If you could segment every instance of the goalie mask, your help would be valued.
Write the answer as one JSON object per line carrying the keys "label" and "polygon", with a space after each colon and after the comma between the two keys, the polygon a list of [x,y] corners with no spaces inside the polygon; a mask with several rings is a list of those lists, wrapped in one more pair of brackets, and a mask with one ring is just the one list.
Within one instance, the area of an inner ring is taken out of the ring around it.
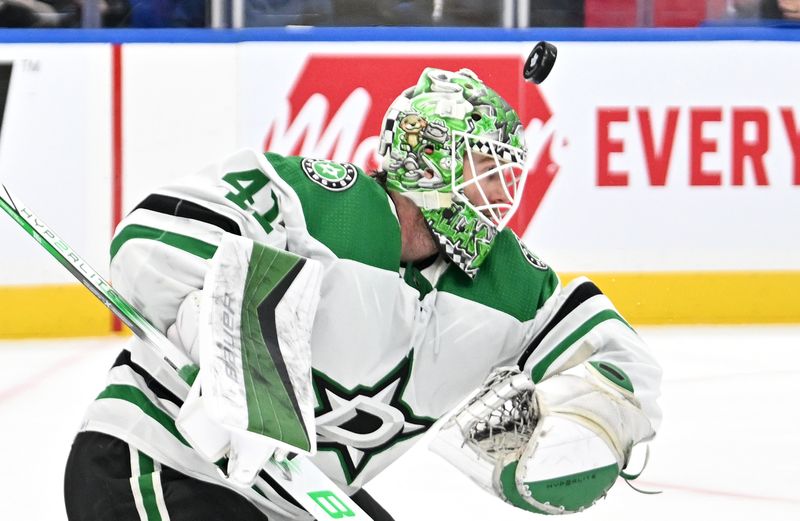
{"label": "goalie mask", "polygon": [[516,112],[494,91],[488,87],[471,71],[463,68],[456,73],[427,67],[423,72],[417,84],[403,92],[390,107],[385,117],[379,150],[383,160],[382,166],[387,175],[387,188],[403,194],[419,206],[432,232],[440,244],[442,251],[470,277],[474,277],[490,250],[497,233],[507,225],[520,202],[526,174],[523,128]]}

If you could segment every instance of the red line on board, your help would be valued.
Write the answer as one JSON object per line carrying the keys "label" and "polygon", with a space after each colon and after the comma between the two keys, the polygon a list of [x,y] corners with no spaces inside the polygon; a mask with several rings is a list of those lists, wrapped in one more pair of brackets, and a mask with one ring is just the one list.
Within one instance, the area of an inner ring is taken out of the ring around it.
{"label": "red line on board", "polygon": [[[122,44],[112,44],[112,231],[112,237],[115,228],[122,218],[123,150],[122,105]],[[111,330],[119,333],[122,329],[121,321],[112,314]]]}

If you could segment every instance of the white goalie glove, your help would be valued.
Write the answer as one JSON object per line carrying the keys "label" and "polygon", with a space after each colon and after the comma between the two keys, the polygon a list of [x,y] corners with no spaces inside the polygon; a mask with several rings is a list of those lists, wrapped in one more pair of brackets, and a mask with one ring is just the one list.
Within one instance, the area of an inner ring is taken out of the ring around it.
{"label": "white goalie glove", "polygon": [[611,364],[591,362],[545,380],[536,385],[516,368],[502,368],[492,373],[482,388],[446,422],[430,448],[470,477],[483,488],[516,507],[542,514],[563,514],[581,511],[591,506],[607,493],[624,467],[633,444],[653,436],[650,424],[632,393],[607,377],[607,370],[617,373]]}

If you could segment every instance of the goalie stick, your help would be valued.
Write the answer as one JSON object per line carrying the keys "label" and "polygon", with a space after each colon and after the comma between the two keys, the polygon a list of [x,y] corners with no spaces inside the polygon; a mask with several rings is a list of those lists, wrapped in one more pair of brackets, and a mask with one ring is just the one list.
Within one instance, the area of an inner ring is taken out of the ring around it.
{"label": "goalie stick", "polygon": [[[183,395],[184,400],[199,368],[159,330],[154,326],[134,307],[129,303],[64,241],[18,199],[9,192],[5,185],[0,184],[0,207],[121,320],[138,337],[151,348],[171,371],[177,372],[184,384]],[[370,517],[359,507],[307,458],[297,456],[287,465],[271,459],[265,467],[266,472],[317,520],[338,519],[346,518],[355,521],[371,521]]]}

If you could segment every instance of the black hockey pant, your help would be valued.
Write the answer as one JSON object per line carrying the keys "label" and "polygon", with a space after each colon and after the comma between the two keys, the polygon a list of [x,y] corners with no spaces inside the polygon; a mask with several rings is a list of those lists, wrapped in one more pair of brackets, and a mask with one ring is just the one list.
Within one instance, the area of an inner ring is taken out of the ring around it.
{"label": "black hockey pant", "polygon": [[[98,432],[81,432],[75,437],[65,471],[65,502],[69,521],[268,521],[267,517],[242,496],[227,488],[198,480],[156,463],[132,450],[124,441]],[[363,489],[351,498],[376,521],[393,521],[392,517]]]}

